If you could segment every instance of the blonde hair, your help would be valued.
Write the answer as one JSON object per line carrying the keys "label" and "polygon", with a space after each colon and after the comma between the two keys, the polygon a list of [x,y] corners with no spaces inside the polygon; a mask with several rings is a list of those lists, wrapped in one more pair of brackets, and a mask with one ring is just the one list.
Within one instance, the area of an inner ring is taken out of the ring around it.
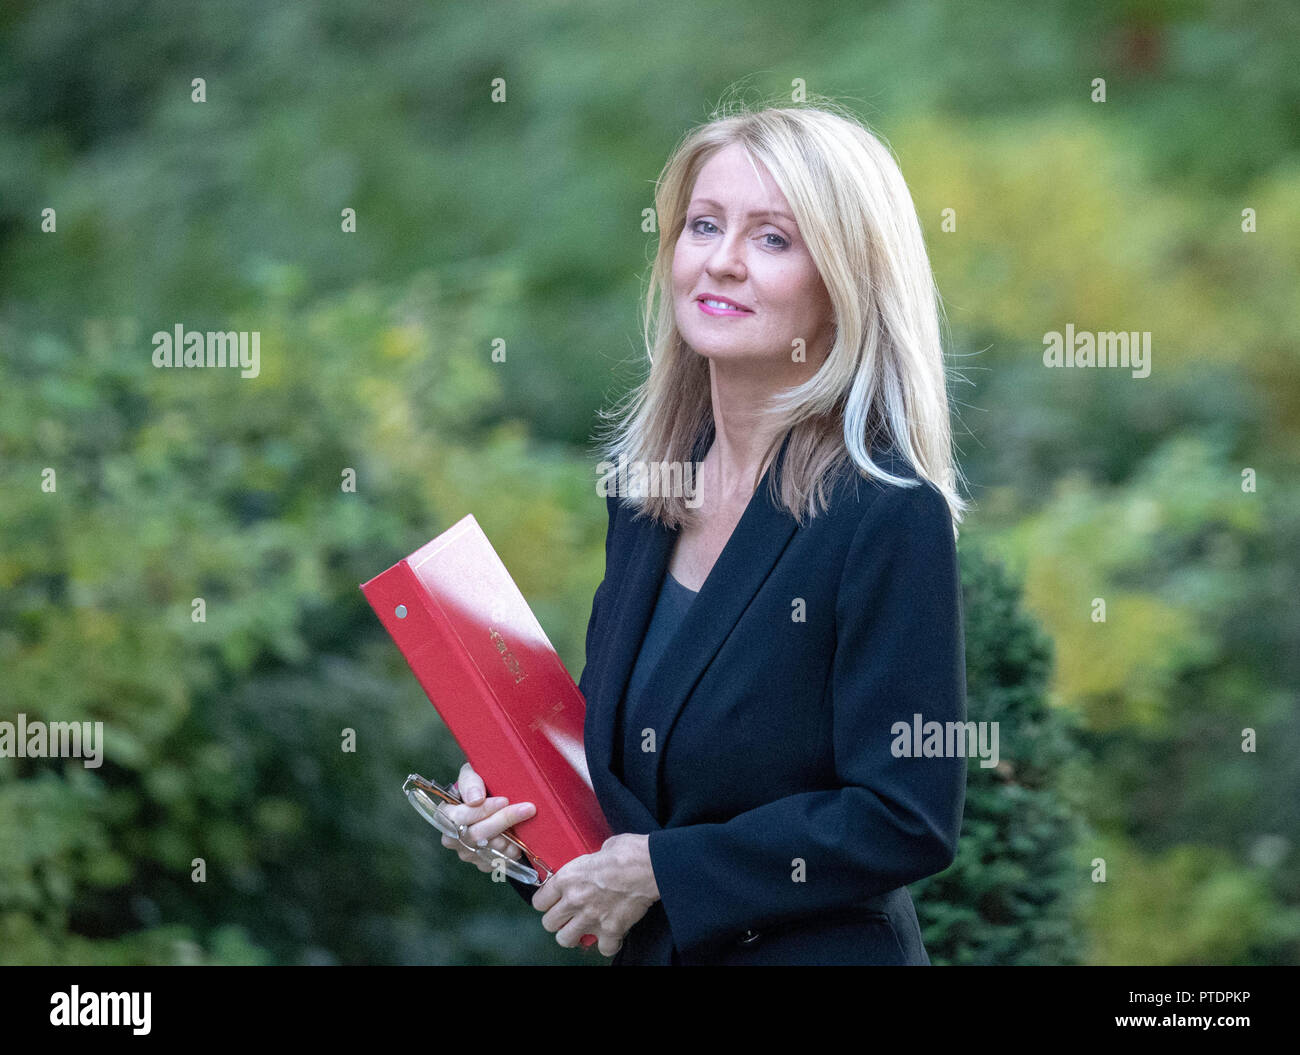
{"label": "blonde hair", "polygon": [[[770,480],[772,500],[800,522],[826,508],[830,480],[853,463],[861,475],[901,486],[918,486],[920,481],[892,475],[873,461],[873,452],[891,447],[946,497],[955,530],[968,505],[958,493],[939,322],[940,305],[915,208],[892,151],[850,113],[824,100],[815,105],[753,108],[737,103],[688,133],[671,155],[658,180],[655,197],[660,236],[644,304],[643,335],[651,366],[647,378],[603,418],[614,421],[600,449],[610,463],[688,463],[713,424],[708,360],[687,347],[677,327],[671,293],[672,259],[698,173],[713,154],[734,142],[764,164],[787,200],[834,307],[835,337],[827,359],[807,381],[775,395],[764,411],[778,428],[762,463],[766,468],[789,435],[781,472]],[[634,494],[623,499],[639,511],[677,529],[692,516],[682,495]]]}

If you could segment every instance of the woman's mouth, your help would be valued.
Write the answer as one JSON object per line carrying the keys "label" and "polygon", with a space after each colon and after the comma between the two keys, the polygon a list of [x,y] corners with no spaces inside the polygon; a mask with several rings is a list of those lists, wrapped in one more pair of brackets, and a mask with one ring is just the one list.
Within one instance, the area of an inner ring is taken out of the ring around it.
{"label": "woman's mouth", "polygon": [[750,309],[743,308],[728,300],[718,298],[702,297],[697,299],[697,303],[702,311],[706,314],[714,316],[745,316],[753,313]]}

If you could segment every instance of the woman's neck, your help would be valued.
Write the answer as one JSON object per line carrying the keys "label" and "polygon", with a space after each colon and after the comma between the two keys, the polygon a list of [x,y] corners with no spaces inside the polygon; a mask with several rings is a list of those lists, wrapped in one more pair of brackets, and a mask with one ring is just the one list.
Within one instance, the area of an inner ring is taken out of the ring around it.
{"label": "woman's neck", "polygon": [[714,440],[705,459],[703,473],[710,489],[723,501],[749,498],[762,476],[764,453],[776,438],[777,430],[763,418],[761,411],[767,400],[779,390],[772,387],[770,377],[764,378],[754,370],[736,371],[719,367],[716,362],[710,361],[711,391],[714,433]]}

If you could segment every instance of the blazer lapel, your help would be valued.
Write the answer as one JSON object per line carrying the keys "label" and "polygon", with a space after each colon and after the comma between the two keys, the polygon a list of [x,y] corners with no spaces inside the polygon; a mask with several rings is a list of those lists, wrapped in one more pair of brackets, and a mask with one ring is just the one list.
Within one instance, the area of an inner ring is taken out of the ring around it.
{"label": "blazer lapel", "polygon": [[[782,462],[789,440],[788,433],[777,455],[755,491],[724,548],[648,680],[644,691],[658,700],[657,747],[661,753],[692,690],[781,555],[798,525],[792,516],[768,498],[769,478]],[[658,818],[660,794],[648,810],[614,775],[612,768],[615,715],[621,711],[630,677],[679,533],[645,517],[630,522],[635,529],[634,550],[620,587],[619,600],[612,617],[608,666],[602,685],[599,720],[592,725],[597,757],[603,759],[602,780],[617,797],[617,810],[625,830],[646,833],[662,826]]]}
{"label": "blazer lapel", "polygon": [[618,600],[611,614],[607,660],[598,685],[599,703],[593,716],[592,733],[595,742],[588,754],[603,809],[614,830],[646,834],[661,827],[643,803],[622,782],[613,769],[613,753],[616,719],[644,634],[649,622],[675,534],[646,518],[631,521],[633,531],[632,553],[621,581]]}

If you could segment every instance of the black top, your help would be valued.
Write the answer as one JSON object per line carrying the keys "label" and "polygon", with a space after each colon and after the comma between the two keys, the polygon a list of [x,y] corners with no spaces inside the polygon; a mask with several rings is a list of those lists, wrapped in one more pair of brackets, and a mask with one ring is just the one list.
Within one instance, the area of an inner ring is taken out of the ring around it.
{"label": "black top", "polygon": [[[915,740],[899,758],[897,723],[916,736],[915,722],[966,722],[961,583],[952,521],[944,495],[930,482],[908,488],[844,476],[831,490],[828,510],[800,524],[767,495],[771,475],[762,482],[643,689],[656,711],[654,723],[632,720],[627,727],[658,729],[654,809],[613,774],[618,700],[630,679],[645,637],[625,633],[651,621],[679,533],[609,494],[605,576],[592,601],[580,690],[587,703],[584,746],[595,796],[612,832],[645,834],[660,898],[628,932],[613,964],[918,964],[929,963],[907,885],[945,870],[954,860],[962,825],[968,759],[948,750],[935,756]],[[882,467],[909,479],[917,475],[901,456],[883,458]],[[791,882],[794,867],[806,868],[806,882]]]}
{"label": "black top", "polygon": [[614,763],[626,786],[649,808],[655,799],[656,762],[658,742],[664,731],[657,726],[663,710],[655,699],[642,698],[642,690],[697,594],[677,581],[669,571],[665,571],[655,607],[630,678],[615,738]]}

